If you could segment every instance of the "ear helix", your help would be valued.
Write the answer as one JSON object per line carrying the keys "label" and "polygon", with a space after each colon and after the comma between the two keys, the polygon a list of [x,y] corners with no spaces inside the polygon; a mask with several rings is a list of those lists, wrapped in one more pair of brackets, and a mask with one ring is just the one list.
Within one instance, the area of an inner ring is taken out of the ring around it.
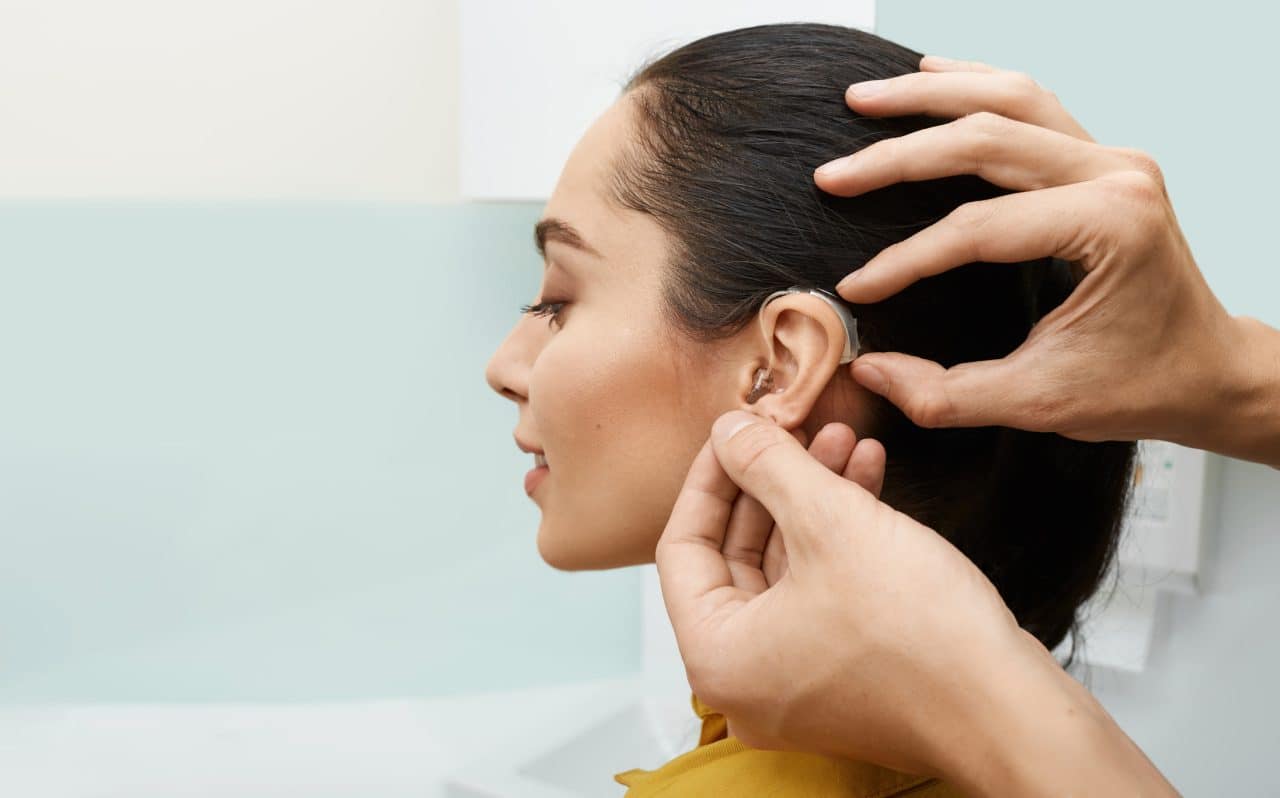
{"label": "ear helix", "polygon": [[[817,288],[808,288],[801,286],[791,286],[790,288],[774,292],[765,298],[761,310],[773,299],[793,293],[807,293],[818,297],[828,304],[836,313],[844,328],[845,340],[839,363],[848,364],[859,354],[860,346],[856,319],[848,307],[842,304],[838,298],[830,292]],[[768,368],[759,368],[756,373],[753,385],[746,398],[747,403],[752,404],[773,390],[773,378]],[[759,317],[762,329],[764,331],[764,318],[762,312]]]}
{"label": "ear helix", "polygon": [[[836,313],[844,328],[845,338],[842,353],[839,360],[840,365],[850,363],[857,357],[861,350],[857,321],[852,312],[837,296],[828,291],[818,288],[808,288],[801,286],[793,286],[787,289],[776,291],[767,296],[761,306],[761,312],[773,299],[793,293],[806,293],[820,298]],[[762,312],[759,316],[763,331],[764,325],[764,318]]]}

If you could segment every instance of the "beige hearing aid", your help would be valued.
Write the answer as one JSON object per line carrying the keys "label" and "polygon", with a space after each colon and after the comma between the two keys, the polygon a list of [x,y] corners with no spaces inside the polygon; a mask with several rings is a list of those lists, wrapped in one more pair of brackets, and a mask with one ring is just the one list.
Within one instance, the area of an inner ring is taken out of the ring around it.
{"label": "beige hearing aid", "polygon": [[[846,332],[843,351],[839,363],[846,364],[853,361],[860,352],[857,322],[850,309],[846,306],[834,295],[822,289],[798,286],[792,286],[787,289],[774,292],[766,297],[761,306],[761,311],[773,300],[779,297],[796,293],[807,293],[818,297],[828,304],[835,311]],[[757,370],[752,388],[745,400],[752,404],[765,394],[773,390],[773,377],[767,368],[761,368]]]}

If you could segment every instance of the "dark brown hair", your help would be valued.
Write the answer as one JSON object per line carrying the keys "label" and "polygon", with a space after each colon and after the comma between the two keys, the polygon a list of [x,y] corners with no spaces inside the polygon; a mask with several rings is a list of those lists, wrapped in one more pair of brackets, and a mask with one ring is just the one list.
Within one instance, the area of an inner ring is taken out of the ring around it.
{"label": "dark brown hair", "polygon": [[[703,341],[735,334],[752,320],[768,293],[797,283],[828,288],[881,250],[929,225],[960,205],[1005,193],[984,180],[969,176],[896,185],[853,198],[838,198],[817,190],[811,174],[818,165],[876,142],[942,122],[926,117],[869,118],[853,113],[842,100],[849,83],[916,72],[921,54],[866,32],[819,24],[783,24],[741,29],[702,38],[644,66],[626,85],[640,120],[628,153],[616,164],[614,191],[620,204],[652,215],[677,242],[665,281],[665,304],[676,327]],[[883,499],[951,540],[989,576],[1023,627],[1052,649],[1073,628],[1079,606],[1096,590],[1114,554],[1130,484],[1134,445],[1122,442],[1084,443],[1049,434],[998,428],[922,429],[883,401],[874,435],[885,444],[889,458]],[[1048,260],[1018,264],[972,264],[920,282],[886,302],[853,307],[866,349],[905,352],[947,364],[1002,357],[1020,345],[1035,322],[1067,296],[1075,282],[1069,264]]]}

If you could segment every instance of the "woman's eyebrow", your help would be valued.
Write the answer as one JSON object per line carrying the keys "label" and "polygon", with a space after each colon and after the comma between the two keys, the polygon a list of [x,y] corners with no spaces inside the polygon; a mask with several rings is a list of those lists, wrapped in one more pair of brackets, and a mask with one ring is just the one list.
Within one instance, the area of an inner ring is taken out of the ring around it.
{"label": "woman's eyebrow", "polygon": [[545,249],[547,241],[557,241],[584,252],[598,258],[602,257],[599,252],[589,245],[572,225],[561,219],[554,217],[548,217],[540,220],[535,224],[534,234],[536,247],[539,254],[545,257]]}

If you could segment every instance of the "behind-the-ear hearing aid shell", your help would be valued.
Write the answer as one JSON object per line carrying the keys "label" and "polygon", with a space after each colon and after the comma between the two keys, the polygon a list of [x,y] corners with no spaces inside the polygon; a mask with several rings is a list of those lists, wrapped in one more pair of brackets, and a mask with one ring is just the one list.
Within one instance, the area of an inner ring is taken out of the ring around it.
{"label": "behind-the-ear hearing aid shell", "polygon": [[860,344],[858,335],[857,322],[850,309],[841,302],[838,297],[820,288],[793,286],[787,289],[774,292],[767,297],[761,306],[762,310],[771,301],[779,297],[795,293],[806,293],[819,297],[834,309],[843,324],[846,334],[843,352],[839,363],[845,364],[853,361],[858,355],[860,351]]}

